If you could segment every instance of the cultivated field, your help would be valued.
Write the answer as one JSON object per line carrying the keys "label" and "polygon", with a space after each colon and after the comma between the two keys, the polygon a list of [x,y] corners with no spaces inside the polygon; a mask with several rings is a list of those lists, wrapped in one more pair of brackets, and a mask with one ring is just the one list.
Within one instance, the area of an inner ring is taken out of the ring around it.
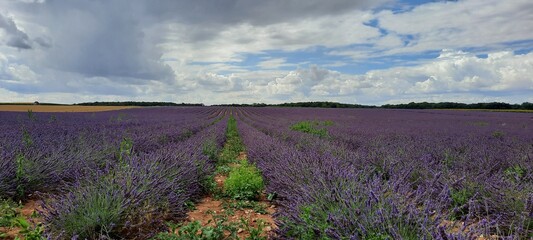
{"label": "cultivated field", "polygon": [[0,111],[6,111],[25,112],[29,111],[38,112],[95,112],[117,110],[135,108],[130,106],[89,106],[67,105],[0,105]]}
{"label": "cultivated field", "polygon": [[92,113],[64,113],[0,112],[0,235],[56,239],[116,239],[369,239],[532,239],[533,232],[533,115],[528,113],[421,110],[274,108],[246,108],[193,107],[189,108],[142,108]]}

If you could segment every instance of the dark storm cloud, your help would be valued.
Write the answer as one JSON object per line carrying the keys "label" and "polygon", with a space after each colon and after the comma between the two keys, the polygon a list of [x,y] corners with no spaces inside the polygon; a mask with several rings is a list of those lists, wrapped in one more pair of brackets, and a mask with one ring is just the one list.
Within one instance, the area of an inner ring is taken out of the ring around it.
{"label": "dark storm cloud", "polygon": [[18,3],[14,7],[27,15],[25,16],[33,22],[46,28],[46,36],[34,39],[35,43],[44,48],[49,48],[37,59],[35,64],[66,72],[78,73],[86,77],[108,77],[120,82],[133,83],[123,79],[139,79],[169,81],[175,77],[172,69],[160,61],[162,52],[156,47],[156,43],[147,38],[145,31],[154,23],[149,16],[146,16],[143,5],[127,1],[80,1],[50,0],[43,3]]}
{"label": "dark storm cloud", "polygon": [[50,48],[51,46],[51,44],[49,40],[39,37],[38,37],[34,39],[34,42],[38,44],[42,47],[45,48]]}
{"label": "dark storm cloud", "polygon": [[[165,32],[149,32],[155,25],[169,23],[186,23],[188,33],[184,38],[197,42],[216,38],[225,27],[235,23],[244,22],[256,25],[261,25],[307,17],[335,14],[359,8],[368,8],[390,0],[373,1],[369,0],[333,0],[329,1],[313,0],[271,0],[267,1],[233,0],[205,0],[187,1],[183,0],[147,1],[118,0],[112,1],[96,0],[92,1],[50,0],[41,3],[18,3],[15,7],[28,14],[31,20],[46,27],[48,36],[33,40],[41,46],[48,49],[43,56],[40,64],[62,71],[78,73],[88,77],[109,77],[119,79],[142,79],[171,81],[175,76],[171,68],[159,60],[164,52],[156,46],[163,41]],[[20,48],[32,48],[27,34],[18,30],[12,20],[3,18],[3,26],[12,36],[7,44]],[[43,41],[49,37],[50,41]]]}
{"label": "dark storm cloud", "polygon": [[190,24],[228,24],[242,22],[246,22],[256,25],[263,25],[288,21],[300,18],[339,14],[357,9],[365,9],[375,7],[388,2],[393,2],[393,0],[331,0],[327,1],[319,0],[220,0],[174,1],[170,0],[166,1],[153,1],[147,4],[147,9],[150,14],[166,18],[170,18],[179,19]]}
{"label": "dark storm cloud", "polygon": [[30,49],[32,48],[30,39],[29,38],[27,34],[19,29],[15,23],[12,18],[5,17],[5,16],[0,13],[0,29],[4,30],[8,37],[8,38],[5,44],[11,47],[17,48],[20,49]]}

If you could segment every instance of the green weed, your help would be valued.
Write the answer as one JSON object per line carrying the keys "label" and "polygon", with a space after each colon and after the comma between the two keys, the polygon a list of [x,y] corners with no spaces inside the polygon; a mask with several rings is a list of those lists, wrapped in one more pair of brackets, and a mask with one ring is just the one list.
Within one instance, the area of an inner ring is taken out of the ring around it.
{"label": "green weed", "polygon": [[[288,236],[297,237],[300,239],[322,239],[320,240],[330,239],[330,238],[322,234],[330,225],[327,221],[323,221],[323,216],[316,216],[316,213],[321,214],[321,211],[317,211],[311,206],[301,206],[300,211],[299,217],[303,222],[303,224],[298,224],[290,221],[285,223],[288,228],[289,226],[289,230],[287,233]],[[319,229],[319,231],[315,231],[315,228]]]}
{"label": "green weed", "polygon": [[243,200],[237,200],[235,201],[227,201],[223,202],[223,207],[226,211],[229,210],[235,210],[252,209],[257,213],[263,214],[267,214],[266,207],[264,204],[255,201]]}
{"label": "green weed", "polygon": [[492,135],[494,138],[500,138],[500,139],[504,137],[505,135],[506,134],[502,131],[497,130],[493,132]]}
{"label": "green weed", "polygon": [[246,200],[251,200],[257,198],[264,187],[263,179],[261,175],[255,166],[249,164],[245,161],[242,161],[241,165],[236,167],[231,170],[228,177],[224,183],[224,193],[229,196],[235,199]]}
{"label": "green weed", "polygon": [[191,129],[185,128],[184,127],[182,134],[181,132],[181,137],[182,139],[186,139],[190,137],[194,134],[193,131],[189,130]]}
{"label": "green weed", "polygon": [[[18,213],[17,209],[21,207],[19,202],[18,204],[10,200],[0,200],[0,227],[14,228],[15,227],[21,229],[19,235],[25,239],[32,240],[38,240],[45,239],[43,236],[44,229],[42,225],[38,224],[39,225],[32,224],[22,216]],[[7,237],[0,232],[0,238]],[[35,213],[31,215],[35,218]],[[20,239],[18,236],[14,239]]]}
{"label": "green weed", "polygon": [[187,200],[184,204],[185,206],[189,211],[196,210],[196,206],[194,202],[190,200]]}
{"label": "green weed", "polygon": [[276,199],[277,195],[278,194],[274,192],[272,193],[268,193],[267,196],[267,200],[270,201],[274,201],[272,200]]}
{"label": "green weed", "polygon": [[26,185],[23,183],[25,175],[25,164],[26,160],[24,156],[25,155],[19,154],[16,157],[16,164],[15,179],[17,183],[16,192],[17,192],[17,196],[20,198],[24,197],[25,191],[24,187]]}
{"label": "green weed", "polygon": [[21,207],[13,201],[9,200],[0,200],[0,227],[12,227],[15,220],[18,216],[17,208]]}
{"label": "green weed", "polygon": [[526,169],[522,167],[519,165],[514,165],[504,170],[504,175],[509,179],[513,181],[518,182],[522,180],[525,177],[526,173]]}
{"label": "green weed", "polygon": [[214,140],[209,140],[205,142],[202,147],[203,154],[209,157],[209,159],[214,160],[216,161],[218,158],[219,151],[217,146]]}
{"label": "green weed", "polygon": [[454,210],[451,216],[452,220],[456,220],[460,218],[468,213],[468,207],[467,205],[469,200],[474,196],[475,192],[470,188],[462,188],[460,189],[451,189],[450,191],[450,195],[452,202],[452,207],[454,207]]}
{"label": "green weed", "polygon": [[26,129],[23,129],[23,136],[22,136],[25,147],[29,147],[33,145],[33,141],[31,135],[29,133]]}
{"label": "green weed", "polygon": [[246,219],[242,218],[240,219],[241,227],[244,227],[245,230],[249,232],[250,236],[247,237],[246,240],[266,240],[266,237],[262,236],[261,236],[265,223],[264,224],[263,220],[259,219],[257,223],[257,227],[252,227]]}
{"label": "green weed", "polygon": [[230,167],[226,165],[220,165],[222,166],[217,166],[216,171],[215,169],[215,174],[217,174],[228,175],[231,170],[231,167]]}
{"label": "green weed", "polygon": [[35,115],[31,109],[29,109],[28,108],[27,113],[29,120],[34,121],[36,120],[36,116]]}
{"label": "green weed", "polygon": [[220,188],[215,180],[215,175],[213,174],[214,175],[209,175],[204,178],[201,182],[201,185],[204,190],[205,188],[205,191],[211,193],[212,195],[215,199],[219,199],[223,197],[223,190]]}
{"label": "green weed", "polygon": [[238,159],[239,154],[245,150],[238,133],[236,120],[231,115],[228,121],[226,133],[226,143],[220,155],[219,161],[219,165],[225,165],[225,164],[237,162],[237,157]]}
{"label": "green weed", "polygon": [[198,221],[191,222],[185,225],[172,223],[167,223],[171,231],[169,232],[160,233],[153,238],[155,240],[209,240],[232,239],[240,239],[238,236],[239,229],[247,231],[250,235],[244,239],[251,240],[263,240],[267,237],[261,236],[265,223],[260,220],[257,223],[257,227],[253,227],[246,219],[241,218],[239,222],[229,222],[228,213],[220,214],[214,214],[211,210],[207,213],[212,215],[212,220],[208,221],[207,226],[204,226]]}
{"label": "green weed", "polygon": [[133,141],[131,138],[125,137],[124,137],[120,144],[119,153],[118,158],[120,163],[122,163],[124,162],[124,158],[125,156],[129,156],[132,154],[133,146]]}
{"label": "green weed", "polygon": [[[23,221],[19,222],[19,226],[22,230],[18,233],[26,240],[43,240],[47,238],[43,237],[44,232],[44,228],[42,224],[31,224],[24,219],[21,220]],[[15,239],[22,239],[17,237],[16,237]]]}

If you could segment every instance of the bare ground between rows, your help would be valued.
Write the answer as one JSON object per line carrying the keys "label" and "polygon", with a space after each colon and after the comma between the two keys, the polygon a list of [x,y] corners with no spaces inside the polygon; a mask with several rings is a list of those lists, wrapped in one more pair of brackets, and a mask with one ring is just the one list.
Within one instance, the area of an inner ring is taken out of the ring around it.
{"label": "bare ground between rows", "polygon": [[[233,215],[228,216],[228,223],[240,223],[242,217],[248,222],[249,226],[256,228],[261,221],[264,223],[263,236],[270,236],[276,228],[272,214],[276,212],[276,207],[266,200],[264,198],[258,203],[265,204],[266,208],[267,214],[258,213],[251,209],[235,210]],[[223,206],[223,200],[217,200],[210,196],[206,196],[196,205],[196,209],[188,213],[185,223],[191,223],[189,222],[199,221],[202,226],[215,226],[213,215],[220,214],[224,214],[226,210]],[[249,236],[251,234],[245,229],[240,228],[238,231],[239,238],[243,239]]]}
{"label": "bare ground between rows", "polygon": [[[33,216],[34,213],[40,210],[41,210],[41,200],[37,200],[33,199],[35,200],[30,200],[24,204],[21,208],[17,210],[20,215],[26,219],[27,219],[30,224],[34,224],[41,223],[42,219]],[[20,239],[24,239],[19,236],[19,232],[23,229],[19,227],[0,227],[0,233],[5,233],[6,235],[3,239],[10,240],[14,239],[18,236]]]}
{"label": "bare ground between rows", "polygon": [[[264,223],[263,236],[271,237],[274,231],[277,227],[272,216],[276,211],[276,206],[266,199],[266,195],[262,193],[257,203],[262,204],[266,207],[267,214],[258,213],[251,209],[246,209],[240,210],[234,209],[234,214],[228,217],[228,223],[239,223],[242,218],[246,219],[250,226],[256,228],[261,221]],[[213,215],[220,214],[224,214],[226,210],[224,207],[224,201],[235,201],[230,199],[215,199],[213,196],[209,195],[200,200],[195,206],[195,210],[188,213],[185,223],[191,223],[189,222],[199,221],[202,226],[215,226]],[[218,173],[214,178],[219,188],[222,189],[227,176]],[[238,236],[241,240],[247,237],[251,234],[246,229],[238,229]],[[246,153],[242,151],[236,159],[240,161],[246,159]],[[241,165],[237,163],[232,163],[228,165],[233,168]]]}

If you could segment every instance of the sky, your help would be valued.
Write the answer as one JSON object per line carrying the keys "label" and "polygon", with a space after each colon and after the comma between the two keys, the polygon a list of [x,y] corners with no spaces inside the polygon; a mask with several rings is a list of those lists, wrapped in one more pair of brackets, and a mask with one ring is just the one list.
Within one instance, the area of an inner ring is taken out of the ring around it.
{"label": "sky", "polygon": [[455,1],[417,0],[157,0],[0,0],[0,102],[39,102],[73,103],[100,101],[163,101],[213,104],[230,103],[274,103],[308,101],[329,101],[375,105],[413,102],[507,102],[512,103],[533,102],[533,0],[459,0]]}

